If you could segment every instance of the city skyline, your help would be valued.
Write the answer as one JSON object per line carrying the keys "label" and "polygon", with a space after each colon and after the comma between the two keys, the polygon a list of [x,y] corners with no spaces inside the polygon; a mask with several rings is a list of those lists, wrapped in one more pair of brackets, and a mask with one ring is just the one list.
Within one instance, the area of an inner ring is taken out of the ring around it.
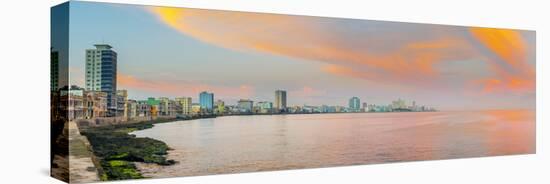
{"label": "city skyline", "polygon": [[[71,34],[79,34],[71,42],[70,54],[70,84],[84,86],[84,51],[97,43],[111,44],[118,55],[118,89],[128,89],[130,99],[144,99],[151,97],[192,97],[195,103],[199,100],[197,94],[203,90],[216,94],[216,98],[235,105],[239,99],[276,102],[272,92],[283,88],[289,93],[288,105],[318,105],[329,104],[347,106],[349,98],[355,96],[370,104],[386,104],[397,98],[411,99],[444,110],[516,108],[535,108],[534,73],[534,33],[527,31],[462,27],[339,19],[316,17],[298,17],[282,15],[189,9],[136,6],[123,6],[76,2],[73,8],[87,12],[71,16]],[[222,32],[212,27],[227,26],[235,30]],[[202,24],[202,19],[224,17]],[[239,29],[240,25],[258,32],[252,32]],[[97,30],[103,26],[109,26],[108,30]],[[320,46],[314,49],[307,49],[312,45]],[[116,25],[124,20],[126,25]],[[269,21],[274,24],[258,24]],[[134,27],[146,28],[134,31]],[[237,21],[234,17],[245,17]]]}

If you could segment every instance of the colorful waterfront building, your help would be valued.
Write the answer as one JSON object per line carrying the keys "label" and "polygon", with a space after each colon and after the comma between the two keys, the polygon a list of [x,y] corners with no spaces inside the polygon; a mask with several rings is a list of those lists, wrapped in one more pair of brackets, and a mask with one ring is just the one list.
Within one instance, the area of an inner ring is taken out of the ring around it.
{"label": "colorful waterfront building", "polygon": [[215,104],[216,110],[215,109],[215,114],[224,114],[225,112],[225,102],[221,100],[217,100]]}
{"label": "colorful waterfront building", "polygon": [[252,112],[253,106],[253,101],[248,99],[241,99],[238,101],[238,105],[237,105],[241,112],[247,113]]}
{"label": "colorful waterfront building", "polygon": [[179,103],[180,108],[178,113],[180,114],[187,115],[191,114],[192,110],[192,98],[190,97],[178,97],[174,100],[178,103]]}
{"label": "colorful waterfront building", "polygon": [[116,117],[122,117],[127,118],[128,113],[128,109],[127,105],[128,95],[127,90],[117,90],[116,94],[117,100],[117,106]]}

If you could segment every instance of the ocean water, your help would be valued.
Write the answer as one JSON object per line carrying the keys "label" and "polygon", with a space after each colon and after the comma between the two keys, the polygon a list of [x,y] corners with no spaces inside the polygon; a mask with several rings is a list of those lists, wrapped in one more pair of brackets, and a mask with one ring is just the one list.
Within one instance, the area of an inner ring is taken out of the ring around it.
{"label": "ocean water", "polygon": [[444,159],[535,153],[535,112],[530,110],[495,110],[493,111],[479,111],[371,113],[322,114],[232,116],[157,124],[152,128],[131,133],[139,137],[148,137],[166,142],[174,150],[170,151],[168,157],[179,162],[171,166],[138,163],[138,168],[148,177],[166,177],[199,175],[324,167]]}

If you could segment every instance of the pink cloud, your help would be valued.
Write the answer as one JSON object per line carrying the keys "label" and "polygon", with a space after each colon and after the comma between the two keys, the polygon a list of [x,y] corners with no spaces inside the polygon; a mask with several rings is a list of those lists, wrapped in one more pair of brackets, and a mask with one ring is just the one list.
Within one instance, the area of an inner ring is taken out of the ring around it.
{"label": "pink cloud", "polygon": [[173,82],[166,80],[150,80],[138,78],[134,76],[119,73],[117,77],[117,81],[120,88],[135,89],[149,92],[153,92],[163,94],[167,94],[175,96],[195,96],[203,91],[209,91],[215,93],[215,97],[248,98],[254,96],[255,90],[254,86],[246,85],[242,85],[234,87],[232,86],[223,86],[211,85],[193,82]]}

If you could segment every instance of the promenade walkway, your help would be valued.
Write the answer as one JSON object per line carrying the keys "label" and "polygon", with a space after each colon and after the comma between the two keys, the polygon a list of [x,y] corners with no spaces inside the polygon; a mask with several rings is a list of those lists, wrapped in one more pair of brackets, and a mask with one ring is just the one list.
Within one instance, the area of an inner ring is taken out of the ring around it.
{"label": "promenade walkway", "polygon": [[81,135],[76,123],[71,121],[69,124],[69,157],[70,183],[82,183],[95,182],[100,181],[98,176],[98,172],[92,160],[93,155],[90,149],[90,144],[86,137]]}

